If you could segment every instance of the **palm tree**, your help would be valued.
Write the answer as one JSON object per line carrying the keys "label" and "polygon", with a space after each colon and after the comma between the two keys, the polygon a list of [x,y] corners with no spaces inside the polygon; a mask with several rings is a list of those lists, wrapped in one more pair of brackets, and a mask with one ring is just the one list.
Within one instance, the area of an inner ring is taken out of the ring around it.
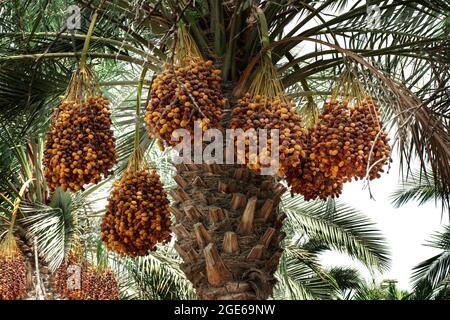
{"label": "palm tree", "polygon": [[[285,252],[282,258],[282,262],[276,276],[279,282],[275,291],[275,298],[292,299],[333,299],[341,290],[353,288],[346,269],[338,268],[327,270],[319,264],[319,255],[328,250],[336,250],[346,254],[363,263],[371,270],[384,270],[388,264],[388,253],[381,235],[361,213],[335,201],[308,203],[299,198],[282,197],[282,206],[288,217],[286,225]],[[97,185],[81,193],[71,194],[58,189],[49,200],[47,204],[36,200],[24,200],[21,207],[22,216],[18,221],[17,228],[23,239],[33,244],[33,240],[37,239],[37,249],[41,256],[40,267],[53,271],[59,266],[74,240],[76,234],[82,234],[86,246],[98,251],[98,219],[104,209],[96,210],[95,201],[90,200],[89,195],[93,195],[97,201],[102,186]],[[120,277],[123,297],[137,299],[179,299],[195,297],[195,291],[179,269],[180,260],[174,253],[173,248],[167,247],[139,259],[112,257],[114,269]],[[164,161],[160,161],[160,171],[168,186],[172,183],[170,170],[165,169]],[[45,291],[53,298],[59,297],[52,288],[53,284],[51,278],[43,283]],[[161,160],[161,155],[156,152],[149,157]],[[2,182],[13,185],[13,181],[6,179]],[[28,263],[33,265],[34,255]],[[34,290],[29,297],[35,296]],[[16,170],[14,176],[20,176]]]}
{"label": "palm tree", "polygon": [[[175,31],[180,23],[186,25],[205,57],[213,59],[223,74],[223,91],[233,104],[232,88],[237,93],[244,91],[263,52],[271,49],[273,61],[289,94],[301,105],[307,103],[301,111],[306,118],[317,112],[317,105],[328,95],[335,79],[350,61],[358,71],[359,80],[380,103],[387,123],[394,129],[402,167],[408,168],[414,154],[420,157],[423,171],[428,163],[435,177],[441,181],[443,193],[448,195],[450,176],[450,146],[448,130],[448,81],[450,74],[447,61],[450,40],[444,28],[450,7],[446,1],[423,2],[371,1],[370,5],[378,5],[381,13],[380,25],[370,30],[365,23],[367,19],[367,4],[362,1],[297,2],[284,0],[272,1],[126,1],[78,0],[83,19],[89,20],[95,10],[99,15],[89,50],[89,56],[103,88],[117,103],[113,108],[113,117],[117,127],[120,161],[118,175],[132,151],[132,130],[135,95],[124,87],[135,84],[143,66],[157,73],[171,54]],[[265,298],[271,294],[275,282],[273,276],[281,254],[283,207],[277,199],[284,188],[272,177],[256,176],[251,171],[230,165],[215,167],[199,165],[177,167],[177,181],[185,188],[174,187],[172,192],[178,225],[192,233],[194,228],[203,229],[194,221],[180,221],[180,212],[189,211],[207,215],[211,208],[216,214],[232,212],[239,217],[247,206],[251,212],[253,205],[250,193],[238,210],[231,210],[232,193],[261,192],[257,205],[273,202],[268,221],[260,221],[248,236],[248,249],[254,249],[258,259],[249,261],[247,249],[231,257],[220,251],[224,232],[205,220],[203,226],[211,237],[205,256],[201,247],[187,238],[178,237],[176,247],[184,260],[181,267],[201,298]],[[87,24],[83,23],[81,32],[69,33],[65,28],[67,18],[63,1],[25,1],[2,3],[0,19],[0,108],[1,136],[14,137],[15,143],[24,146],[46,132],[50,112],[57,104],[57,96],[64,92],[86,36]],[[316,215],[311,207],[308,215],[296,215],[285,211],[290,222],[315,236],[324,234],[320,241],[331,248],[350,252],[372,266],[381,267],[386,263],[384,251],[373,250],[381,241],[364,219],[357,219],[353,226],[350,215],[336,213],[332,224],[327,226],[320,213]],[[288,247],[281,261],[282,269],[304,251]],[[152,144],[146,134],[141,134],[140,146],[149,151]],[[262,249],[257,243],[264,234],[272,237],[269,246]],[[364,248],[355,246],[363,236],[371,239]],[[213,267],[222,265],[221,260],[232,270],[231,274]],[[3,164],[6,173],[12,173],[14,162]],[[50,197],[44,194],[38,202],[48,206]],[[355,228],[347,238],[335,224],[346,230]],[[411,72],[403,72],[405,64],[411,67]],[[227,231],[239,234],[232,225]],[[311,44],[299,52],[299,46]],[[25,22],[24,16],[34,17]],[[266,30],[263,35],[257,30]],[[210,267],[207,273],[206,262]]]}
{"label": "palm tree", "polygon": [[[450,226],[446,226],[443,231],[437,233],[432,236],[432,240],[426,244],[429,246],[443,251],[439,254],[434,256],[418,264],[413,270],[412,280],[414,284],[414,289],[410,299],[418,299],[422,300],[429,299],[449,299],[449,293],[450,289],[449,284],[450,271],[449,267],[450,233]],[[440,203],[443,211],[446,210],[450,212],[450,208],[448,195],[443,192],[442,183],[439,179],[435,179],[430,171],[422,173],[420,172],[413,172],[409,178],[391,195],[392,202],[397,208],[411,201],[418,201],[420,205],[429,202],[434,201],[436,205]]]}
{"label": "palm tree", "polygon": [[418,264],[413,270],[412,279],[414,283],[414,289],[417,297],[424,299],[449,299],[450,285],[450,226],[446,226],[443,231],[435,234],[429,242],[428,245],[434,248],[442,250],[442,252]]}
{"label": "palm tree", "polygon": [[410,293],[404,290],[398,289],[395,280],[385,280],[380,283],[375,282],[367,284],[368,283],[363,284],[356,290],[352,299],[355,300],[406,300],[410,297]]}

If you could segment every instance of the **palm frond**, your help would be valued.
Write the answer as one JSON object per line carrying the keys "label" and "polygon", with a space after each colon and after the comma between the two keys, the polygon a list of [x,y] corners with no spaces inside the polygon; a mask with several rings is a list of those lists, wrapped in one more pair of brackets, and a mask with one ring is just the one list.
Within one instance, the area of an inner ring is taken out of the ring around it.
{"label": "palm frond", "polygon": [[424,279],[428,281],[433,289],[450,280],[450,226],[446,226],[442,232],[434,234],[431,241],[429,241],[428,245],[434,248],[443,250],[442,252],[418,264],[413,270],[412,280],[416,289]]}
{"label": "palm frond", "polygon": [[76,208],[73,203],[73,199],[70,193],[57,189],[53,194],[51,201],[49,205],[27,202],[22,203],[20,210],[24,216],[18,222],[26,228],[26,237],[32,242],[36,239],[38,253],[48,265],[51,271],[56,270],[62,262],[68,249],[69,249],[75,239],[77,232],[77,218],[75,212]]}
{"label": "palm frond", "polygon": [[336,208],[331,212],[327,210],[327,205],[320,202],[304,202],[301,197],[298,196],[293,198],[283,197],[282,208],[287,215],[287,224],[292,226],[294,230],[301,230],[310,238],[318,239],[331,248],[340,252],[345,253],[363,263],[369,268],[384,270],[389,266],[389,253],[385,239],[369,219],[356,210],[340,203],[336,203]]}
{"label": "palm frond", "polygon": [[273,294],[276,299],[303,300],[326,299],[331,299],[333,291],[337,288],[333,278],[323,270],[317,260],[316,256],[303,249],[292,246],[286,246],[283,254],[280,260],[279,268],[275,276],[278,281]]}
{"label": "palm frond", "polygon": [[356,289],[360,287],[363,280],[358,270],[351,268],[339,266],[329,268],[328,273],[335,279],[336,283],[340,290],[349,290]]}
{"label": "palm frond", "polygon": [[393,205],[398,208],[412,201],[417,201],[419,205],[422,205],[433,200],[434,200],[437,205],[438,201],[442,205],[442,210],[446,210],[450,212],[450,201],[448,196],[442,189],[442,185],[439,181],[436,185],[435,179],[430,169],[425,172],[417,171],[410,174],[399,188],[392,193],[390,197]]}
{"label": "palm frond", "polygon": [[190,282],[185,277],[179,266],[180,261],[172,247],[165,247],[151,253],[147,256],[124,260],[124,265],[133,286],[130,291],[137,297],[141,299],[161,300],[195,299],[195,292]]}

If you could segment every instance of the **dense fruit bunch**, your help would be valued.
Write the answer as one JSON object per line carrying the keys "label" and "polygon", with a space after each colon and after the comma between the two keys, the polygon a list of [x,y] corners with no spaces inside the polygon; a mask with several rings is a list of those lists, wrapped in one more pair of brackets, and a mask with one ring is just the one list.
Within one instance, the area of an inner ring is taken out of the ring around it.
{"label": "dense fruit bunch", "polygon": [[252,96],[249,92],[243,98],[239,99],[233,111],[230,127],[233,129],[242,129],[245,131],[254,129],[257,136],[258,134],[257,129],[268,129],[268,136],[266,154],[260,153],[256,159],[252,159],[252,155],[248,147],[245,151],[245,162],[249,168],[259,171],[263,167],[271,165],[268,158],[265,162],[263,157],[270,157],[271,144],[270,135],[270,130],[275,129],[279,129],[279,146],[278,150],[280,167],[278,172],[280,176],[284,176],[289,168],[294,168],[300,165],[302,159],[305,155],[305,152],[303,131],[300,123],[301,119],[292,104],[290,98],[274,98],[272,99],[259,95]]}
{"label": "dense fruit bunch", "polygon": [[370,156],[370,164],[374,165],[369,174],[369,179],[379,178],[384,166],[388,161],[390,153],[388,142],[387,132],[381,129],[382,125],[377,108],[370,97],[366,97],[362,102],[349,109],[347,101],[340,102],[335,100],[325,103],[323,112],[311,136],[312,150],[310,157],[315,160],[319,169],[326,177],[342,179],[345,183],[353,178],[365,178]]}
{"label": "dense fruit bunch", "polygon": [[334,179],[345,179],[352,174],[351,171],[354,170],[354,159],[357,148],[354,133],[356,129],[355,124],[351,122],[350,113],[347,101],[341,102],[333,100],[324,104],[323,113],[319,116],[319,120],[310,135],[311,141],[311,152],[309,155],[310,160],[313,161],[317,168],[322,173],[324,177]]}
{"label": "dense fruit bunch", "polygon": [[301,193],[307,201],[318,198],[337,197],[342,192],[343,184],[350,181],[354,178],[365,178],[369,161],[371,168],[367,178],[372,179],[379,178],[384,166],[389,161],[390,149],[386,130],[382,130],[382,124],[379,118],[379,113],[371,97],[367,97],[354,107],[349,107],[347,101],[340,102],[335,100],[325,103],[323,114],[319,117],[319,121],[310,131],[307,155],[300,168],[292,168],[288,170],[286,179],[291,188],[291,194]]}
{"label": "dense fruit bunch", "polygon": [[109,269],[103,270],[94,268],[80,256],[72,252],[71,252],[68,257],[55,272],[55,280],[57,291],[61,296],[70,300],[119,300],[119,294],[118,283],[115,274]]}
{"label": "dense fruit bunch", "polygon": [[163,139],[170,147],[179,143],[172,141],[172,132],[177,129],[183,128],[189,131],[193,138],[194,128],[194,123],[200,120],[200,125],[203,130],[210,128],[217,128],[222,117],[226,99],[222,96],[221,85],[221,71],[213,68],[213,61],[208,61],[199,60],[190,63],[185,66],[177,66],[165,65],[164,72],[156,77],[152,84],[150,94],[150,99],[147,109],[145,120],[149,124],[151,131],[154,136]]}
{"label": "dense fruit bunch", "polygon": [[49,188],[53,190],[60,186],[64,191],[68,190],[77,191],[83,188],[84,184],[97,183],[104,177],[108,176],[113,166],[116,162],[115,141],[111,127],[111,118],[107,99],[101,95],[90,97],[84,104],[76,101],[62,99],[61,105],[55,109],[46,142],[44,155],[45,175]]}
{"label": "dense fruit bunch", "polygon": [[86,271],[86,266],[81,257],[70,251],[68,258],[65,260],[63,262],[55,272],[54,278],[57,291],[61,296],[67,298],[71,300],[83,300],[83,292],[82,290],[84,286],[83,281],[83,275]]}
{"label": "dense fruit bunch", "polygon": [[147,255],[149,251],[156,250],[156,243],[165,243],[169,241],[171,237],[171,233],[170,228],[171,224],[169,208],[169,202],[158,174],[152,170],[145,169],[134,172],[126,171],[121,180],[114,182],[113,189],[108,199],[107,210],[102,223],[102,240],[105,242],[108,249],[123,255],[134,256],[142,256]]}
{"label": "dense fruit bunch", "polygon": [[16,300],[22,298],[26,293],[26,271],[24,258],[20,252],[16,251],[15,252],[5,253],[0,253],[0,300]]}
{"label": "dense fruit bunch", "polygon": [[[338,197],[342,193],[343,185],[342,179],[329,177],[325,176],[324,173],[319,170],[319,163],[311,155],[311,147],[312,143],[311,139],[307,139],[306,150],[305,148],[306,156],[301,165],[295,168],[290,168],[286,174],[286,180],[291,189],[291,194],[303,194],[305,201],[313,200],[317,198],[322,199]],[[314,128],[312,128],[305,138],[307,138],[314,134]]]}
{"label": "dense fruit bunch", "polygon": [[119,300],[119,292],[117,279],[114,273],[110,269],[102,270],[88,267],[86,272],[84,272],[82,276],[83,278],[82,282],[84,285],[83,290],[83,300]]}
{"label": "dense fruit bunch", "polygon": [[368,175],[369,179],[379,178],[384,166],[388,161],[390,153],[386,131],[381,130],[382,124],[379,118],[379,113],[371,97],[367,97],[353,108],[348,107],[347,101],[341,102],[335,101],[327,102],[324,107],[324,111],[311,137],[312,147],[311,159],[315,160],[320,171],[327,177],[343,179],[344,182],[349,181],[353,178],[365,178],[370,156],[370,165],[375,164]]}
{"label": "dense fruit bunch", "polygon": [[388,163],[390,157],[391,149],[388,143],[389,139],[386,131],[382,129],[383,125],[379,118],[380,114],[376,106],[371,97],[366,97],[360,104],[351,110],[351,119],[357,129],[354,138],[358,145],[358,148],[353,165],[354,169],[354,176],[361,179],[365,178],[369,164],[370,170],[368,176],[370,180],[380,177],[380,173],[382,173],[384,165]]}

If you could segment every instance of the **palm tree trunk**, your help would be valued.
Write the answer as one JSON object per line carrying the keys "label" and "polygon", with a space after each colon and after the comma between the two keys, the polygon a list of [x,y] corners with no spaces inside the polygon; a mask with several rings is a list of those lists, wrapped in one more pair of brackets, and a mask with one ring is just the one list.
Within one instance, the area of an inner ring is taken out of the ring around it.
{"label": "palm tree trunk", "polygon": [[172,228],[177,237],[175,248],[185,262],[180,266],[197,291],[198,296],[202,299],[237,299],[241,300],[254,299],[266,299],[271,295],[274,283],[273,275],[278,266],[278,262],[281,255],[280,242],[282,235],[280,231],[284,215],[279,213],[278,206],[281,194],[285,191],[284,187],[276,182],[273,177],[256,175],[252,170],[234,165],[208,165],[182,164],[177,166],[178,174],[175,178],[179,186],[170,192],[176,203],[171,207],[177,222]]}
{"label": "palm tree trunk", "polygon": [[[197,290],[198,298],[212,300],[233,299],[240,300],[267,299],[272,293],[275,282],[273,275],[278,266],[281,253],[280,242],[284,234],[280,232],[285,215],[279,212],[278,205],[285,188],[271,176],[258,175],[254,171],[238,165],[224,164],[181,164],[176,166],[177,174],[174,178],[178,185],[170,194],[175,201],[170,209],[177,219],[172,228],[176,236],[175,248],[184,261],[180,267]],[[232,85],[223,85],[224,93],[233,106],[231,93]],[[228,119],[224,118],[223,127],[227,127]],[[230,114],[228,109],[225,113]]]}
{"label": "palm tree trunk", "polygon": [[59,300],[59,295],[56,291],[56,288],[54,284],[53,276],[48,268],[42,260],[38,258],[34,245],[30,243],[22,236],[17,242],[24,257],[27,273],[27,295],[22,299],[27,300]]}

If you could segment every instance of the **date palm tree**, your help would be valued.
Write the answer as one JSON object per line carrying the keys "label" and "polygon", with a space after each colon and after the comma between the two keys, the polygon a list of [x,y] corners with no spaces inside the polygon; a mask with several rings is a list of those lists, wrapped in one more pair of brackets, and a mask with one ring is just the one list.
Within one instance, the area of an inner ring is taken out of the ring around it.
{"label": "date palm tree", "polygon": [[[66,8],[63,1],[34,1],[2,2],[0,12],[0,109],[1,135],[8,135],[3,128],[13,129],[18,142],[23,145],[31,138],[44,134],[52,108],[56,105],[58,95],[63,93],[85,40],[88,23],[94,11],[99,15],[89,49],[89,56],[102,86],[114,101],[113,116],[117,129],[120,160],[118,174],[132,150],[133,131],[128,128],[135,122],[131,105],[135,104],[135,96],[123,88],[137,85],[141,68],[148,68],[154,75],[171,56],[177,25],[186,25],[205,58],[211,58],[222,71],[224,92],[233,105],[235,94],[244,92],[263,53],[269,50],[287,92],[298,104],[305,119],[312,118],[321,102],[330,94],[330,89],[344,67],[352,63],[358,71],[358,79],[379,102],[386,122],[392,130],[401,165],[406,171],[415,155],[421,159],[423,173],[428,163],[437,181],[442,181],[442,193],[448,195],[450,187],[450,139],[448,122],[449,68],[447,59],[449,52],[448,17],[450,7],[447,1],[371,1],[370,5],[378,6],[380,14],[378,26],[368,26],[368,3],[361,1],[247,1],[137,1],[77,0],[82,16],[81,30],[68,33]],[[382,267],[386,261],[380,238],[363,219],[347,214],[322,215],[310,207],[306,214],[298,216],[284,208],[280,197],[285,188],[272,177],[258,176],[249,170],[230,165],[220,166],[177,166],[177,185],[172,190],[174,212],[177,217],[177,250],[183,258],[182,269],[194,286],[200,298],[218,299],[225,298],[248,299],[269,297],[276,283],[273,273],[277,269],[282,250],[282,227],[284,217],[298,229],[324,237],[326,245],[352,252],[373,267]],[[256,219],[251,230],[244,238],[234,224],[217,224],[213,217],[232,212],[238,219],[241,215],[252,217],[266,203],[268,219]],[[279,264],[286,274],[304,252],[286,245],[286,252]],[[222,246],[224,234],[246,244],[240,252],[223,253]],[[184,212],[206,216],[211,212],[212,220],[180,220]],[[241,207],[231,209],[233,193],[243,194],[246,198]],[[141,134],[141,146],[148,151],[152,145],[146,134]],[[337,226],[354,230],[355,234],[346,239]],[[195,230],[208,235],[202,241],[195,242]],[[49,204],[50,195],[43,195],[42,203]],[[369,244],[361,243],[359,237],[370,238]],[[324,216],[334,222],[327,226]],[[261,247],[261,239],[269,241]],[[250,196],[259,193],[256,201]]]}
{"label": "date palm tree", "polygon": [[[319,254],[329,250],[334,250],[347,255],[364,264],[372,271],[385,269],[389,264],[387,245],[373,224],[360,212],[335,201],[307,203],[300,198],[283,197],[281,202],[284,210],[288,215],[284,228],[287,235],[283,241],[285,250],[276,276],[278,283],[273,296],[280,299],[334,299],[342,290],[355,287],[351,278],[352,273],[338,267],[328,270],[319,263]],[[16,226],[16,233],[23,242],[33,245],[36,238],[37,250],[41,259],[38,265],[34,264],[34,255],[30,256],[27,263],[34,272],[42,273],[44,269],[54,270],[59,266],[77,235],[83,239],[88,253],[104,251],[103,245],[99,247],[99,219],[104,209],[96,210],[102,185],[98,185],[76,194],[56,190],[48,200],[39,200],[30,188],[21,204],[21,214]],[[174,299],[195,298],[195,292],[193,286],[185,277],[179,267],[180,259],[171,245],[147,256],[135,259],[112,256],[111,262],[119,276],[123,299]],[[22,161],[13,155],[5,165],[18,162],[16,166],[1,167],[8,177],[18,177],[19,182],[11,178],[1,180],[4,184],[3,190],[8,190],[6,186],[12,186],[13,190],[8,191],[8,195],[15,195],[14,186],[21,183],[22,177],[26,177],[27,170],[36,170],[33,165],[37,160]],[[168,187],[172,189],[171,172],[172,168],[166,168],[160,154],[151,152],[149,157],[160,160],[159,170]],[[55,299],[60,296],[54,290],[52,279],[45,274],[41,274],[43,291],[47,293],[47,298]],[[6,150],[26,150],[18,143],[7,144],[8,139],[0,145]],[[1,216],[6,227],[10,219],[10,208],[5,208]],[[28,298],[37,298],[37,290],[34,286],[29,292]],[[41,185],[45,185],[45,180],[41,180]],[[49,193],[42,190],[44,195]]]}

